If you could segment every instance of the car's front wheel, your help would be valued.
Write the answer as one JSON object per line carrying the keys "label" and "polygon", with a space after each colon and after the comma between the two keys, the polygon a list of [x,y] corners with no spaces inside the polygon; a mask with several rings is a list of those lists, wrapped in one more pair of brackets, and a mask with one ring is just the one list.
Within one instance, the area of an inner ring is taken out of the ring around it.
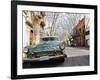
{"label": "car's front wheel", "polygon": [[59,62],[64,62],[66,60],[63,58],[59,60],[61,61]]}

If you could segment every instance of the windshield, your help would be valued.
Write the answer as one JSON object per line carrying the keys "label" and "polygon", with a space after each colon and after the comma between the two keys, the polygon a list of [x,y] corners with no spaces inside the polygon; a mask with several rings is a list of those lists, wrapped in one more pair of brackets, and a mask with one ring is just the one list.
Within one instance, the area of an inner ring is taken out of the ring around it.
{"label": "windshield", "polygon": [[58,41],[58,38],[56,37],[44,37],[46,38],[41,38],[41,41]]}

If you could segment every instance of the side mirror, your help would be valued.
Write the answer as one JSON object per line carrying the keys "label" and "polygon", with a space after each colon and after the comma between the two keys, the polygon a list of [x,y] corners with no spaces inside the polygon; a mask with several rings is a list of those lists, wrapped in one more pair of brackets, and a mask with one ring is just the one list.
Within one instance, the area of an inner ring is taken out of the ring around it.
{"label": "side mirror", "polygon": [[65,49],[65,43],[64,42],[59,45],[59,46],[62,51]]}

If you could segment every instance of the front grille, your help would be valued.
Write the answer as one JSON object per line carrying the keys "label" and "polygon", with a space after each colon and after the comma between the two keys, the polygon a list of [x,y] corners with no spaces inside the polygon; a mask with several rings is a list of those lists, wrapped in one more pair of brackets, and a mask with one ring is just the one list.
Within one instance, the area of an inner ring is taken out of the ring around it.
{"label": "front grille", "polygon": [[63,53],[59,51],[50,51],[48,52],[39,52],[34,54],[33,57],[37,57],[36,58],[44,56],[53,56],[58,55]]}

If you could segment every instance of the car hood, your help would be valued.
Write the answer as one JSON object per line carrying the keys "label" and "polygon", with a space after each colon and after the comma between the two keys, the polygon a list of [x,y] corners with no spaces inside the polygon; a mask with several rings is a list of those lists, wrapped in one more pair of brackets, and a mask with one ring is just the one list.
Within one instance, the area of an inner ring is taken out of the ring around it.
{"label": "car hood", "polygon": [[59,46],[59,42],[44,42],[46,43],[41,43],[39,44],[35,47],[28,47],[30,53],[31,52],[38,52],[47,51],[51,51],[60,50]]}

